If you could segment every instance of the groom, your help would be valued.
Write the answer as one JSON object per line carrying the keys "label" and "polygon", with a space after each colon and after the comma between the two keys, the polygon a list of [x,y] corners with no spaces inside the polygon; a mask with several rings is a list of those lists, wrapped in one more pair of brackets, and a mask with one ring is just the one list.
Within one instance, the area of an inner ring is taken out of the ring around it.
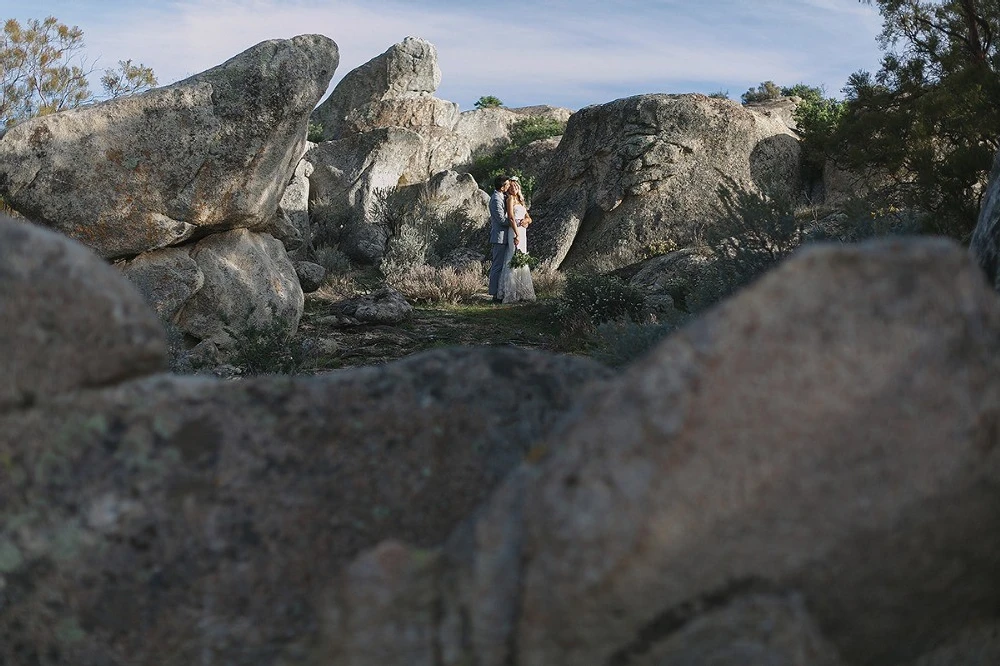
{"label": "groom", "polygon": [[494,180],[494,192],[489,202],[490,220],[491,220],[489,238],[491,245],[491,265],[489,275],[489,287],[488,292],[492,297],[494,303],[501,302],[497,295],[507,247],[507,235],[510,230],[510,224],[506,214],[505,197],[509,190],[509,179],[505,176],[497,176]]}

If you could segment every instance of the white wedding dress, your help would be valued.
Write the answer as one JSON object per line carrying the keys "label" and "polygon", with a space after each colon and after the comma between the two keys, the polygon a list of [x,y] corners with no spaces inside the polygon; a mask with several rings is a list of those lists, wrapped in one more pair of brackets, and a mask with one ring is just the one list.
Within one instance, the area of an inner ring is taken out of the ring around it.
{"label": "white wedding dress", "polygon": [[507,233],[508,245],[500,280],[498,298],[505,303],[510,303],[520,301],[532,301],[536,299],[529,266],[523,266],[512,269],[510,264],[515,248],[527,253],[526,227],[520,224],[526,216],[527,210],[522,204],[516,204],[513,208],[515,224],[517,229],[516,244],[513,234]]}

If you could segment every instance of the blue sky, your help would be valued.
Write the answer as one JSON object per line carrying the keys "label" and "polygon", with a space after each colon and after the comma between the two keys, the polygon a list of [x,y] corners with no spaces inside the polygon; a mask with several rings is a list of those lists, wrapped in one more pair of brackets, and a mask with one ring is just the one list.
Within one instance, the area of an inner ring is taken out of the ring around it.
{"label": "blue sky", "polygon": [[163,85],[206,70],[262,40],[316,32],[332,37],[340,47],[341,63],[333,82],[410,34],[435,43],[443,76],[437,96],[470,108],[481,95],[495,94],[509,106],[548,104],[575,108],[636,94],[728,91],[735,100],[749,87],[769,78],[784,86],[800,82],[825,86],[829,95],[838,95],[851,71],[878,68],[879,54],[875,40],[880,27],[878,14],[856,0],[710,0],[522,1],[492,2],[353,0],[51,0],[30,6],[22,0],[0,0],[0,17],[24,19],[51,15],[84,31],[87,55],[102,69],[128,57],[152,67]]}

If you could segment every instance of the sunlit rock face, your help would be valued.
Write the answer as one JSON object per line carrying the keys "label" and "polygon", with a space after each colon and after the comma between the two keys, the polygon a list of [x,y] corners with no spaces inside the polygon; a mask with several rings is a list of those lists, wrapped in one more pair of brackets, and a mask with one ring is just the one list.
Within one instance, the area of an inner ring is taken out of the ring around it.
{"label": "sunlit rock face", "polygon": [[83,242],[105,258],[127,257],[215,232],[238,228],[263,229],[271,223],[283,192],[304,152],[309,115],[329,84],[340,58],[335,42],[321,35],[303,35],[292,39],[265,41],[212,69],[175,84],[143,93],[27,121],[11,129],[0,141],[0,191],[9,204],[27,216]]}

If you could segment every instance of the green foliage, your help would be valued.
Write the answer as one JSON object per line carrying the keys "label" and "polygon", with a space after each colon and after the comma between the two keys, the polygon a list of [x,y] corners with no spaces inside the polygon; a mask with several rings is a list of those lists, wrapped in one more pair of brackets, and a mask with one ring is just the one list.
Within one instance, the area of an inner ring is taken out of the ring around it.
{"label": "green foliage", "polygon": [[772,81],[769,80],[761,83],[757,88],[752,87],[745,93],[741,97],[742,102],[746,104],[769,101],[779,99],[782,95],[782,89]]}
{"label": "green foliage", "polygon": [[511,155],[519,149],[537,140],[561,135],[565,131],[566,123],[551,118],[537,117],[530,117],[514,124],[510,131],[511,140],[509,144],[493,152],[475,156],[470,172],[484,191],[491,192],[493,179],[498,175],[518,176],[525,196],[529,201],[536,186],[535,178],[524,174],[521,169],[511,169],[506,167]]}
{"label": "green foliage", "polygon": [[276,317],[269,324],[262,326],[249,326],[243,333],[231,333],[235,344],[230,359],[232,364],[242,369],[244,376],[271,374],[296,374],[306,365],[309,356],[307,346],[293,334],[289,332],[284,321]]}
{"label": "green foliage", "polygon": [[[0,34],[0,130],[4,130],[23,120],[76,107],[94,100],[87,78],[91,70],[81,54],[83,47],[83,33],[81,28],[60,23],[55,17],[50,16],[42,20],[30,19],[23,25],[15,19],[7,19]],[[119,70],[107,70],[101,84],[107,95],[113,97],[141,90],[156,83],[152,70],[129,60],[119,62]]]}
{"label": "green foliage", "polygon": [[591,355],[597,360],[612,367],[624,367],[647,352],[676,329],[672,324],[658,322],[638,323],[631,321],[616,321],[599,324],[592,336],[590,345]]}
{"label": "green foliage", "polygon": [[588,323],[593,326],[609,321],[615,321],[624,319],[639,320],[644,298],[642,291],[617,276],[597,274],[569,274],[563,292],[556,309],[556,317],[565,324],[572,322],[581,315],[585,316]]}
{"label": "green foliage", "polygon": [[708,94],[708,98],[721,99],[730,99],[729,92],[728,90],[723,90],[719,90]]}
{"label": "green foliage", "polygon": [[519,148],[538,140],[558,136],[564,133],[567,123],[554,118],[535,116],[517,122],[511,127],[510,132],[511,145]]}
{"label": "green foliage", "polygon": [[808,180],[814,180],[821,177],[833,146],[833,138],[844,116],[846,104],[833,98],[815,97],[817,98],[804,98],[793,112],[802,141],[803,176]]}
{"label": "green foliage", "polygon": [[308,141],[315,143],[319,143],[323,141],[323,124],[310,121],[308,125],[307,137]]}
{"label": "green foliage", "polygon": [[403,201],[401,192],[395,187],[388,187],[384,188],[375,188],[372,193],[372,198],[367,213],[369,220],[383,231],[385,249],[387,253],[393,240],[399,237],[406,219],[406,207]]}
{"label": "green foliage", "polygon": [[715,259],[703,281],[702,288],[710,290],[716,298],[722,298],[750,282],[796,249],[804,240],[803,225],[795,216],[795,202],[779,188],[774,187],[759,191],[744,188],[730,178],[726,178],[717,190],[720,200],[719,219],[702,230],[704,244],[713,252]]}
{"label": "green foliage", "polygon": [[925,231],[966,239],[974,226],[984,185],[1000,136],[1000,77],[1000,52],[992,36],[1000,34],[1000,4],[994,1],[956,0],[934,3],[911,0],[877,0],[876,4],[884,20],[880,42],[884,55],[878,73],[858,72],[851,76],[845,88],[846,104],[842,121],[833,138],[838,163],[875,181],[886,181],[881,193],[886,203],[927,211]]}
{"label": "green foliage", "polygon": [[643,250],[643,258],[647,259],[671,253],[680,249],[678,243],[673,239],[668,239],[664,240],[651,241]]}
{"label": "green foliage", "polygon": [[118,61],[118,69],[107,69],[101,79],[101,84],[106,96],[112,99],[137,93],[155,87],[158,82],[152,69],[141,64],[135,64],[130,60]]}
{"label": "green foliage", "polygon": [[540,260],[536,257],[530,255],[530,254],[519,249],[515,249],[514,253],[510,261],[510,267],[514,269],[526,266],[530,269],[534,268],[538,265]]}
{"label": "green foliage", "polygon": [[503,106],[503,102],[498,98],[491,95],[487,95],[479,98],[474,104],[475,108],[479,109],[490,108],[495,108]]}

